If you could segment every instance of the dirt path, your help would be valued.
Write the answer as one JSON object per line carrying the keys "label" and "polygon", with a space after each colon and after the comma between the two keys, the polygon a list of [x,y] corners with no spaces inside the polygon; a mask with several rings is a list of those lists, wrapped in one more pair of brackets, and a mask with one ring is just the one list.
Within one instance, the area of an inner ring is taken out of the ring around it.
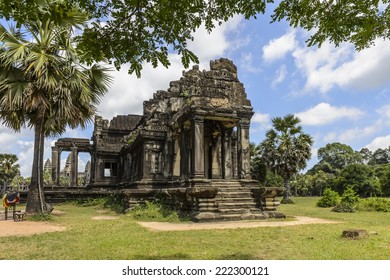
{"label": "dirt path", "polygon": [[12,220],[2,220],[0,223],[0,237],[9,236],[24,236],[43,233],[60,231],[64,231],[66,228],[62,226],[53,225],[53,224],[45,222],[35,222],[29,221],[15,222]]}
{"label": "dirt path", "polygon": [[293,221],[239,221],[227,222],[205,223],[173,223],[151,222],[137,222],[142,226],[148,229],[155,231],[178,231],[197,230],[220,229],[248,228],[261,227],[267,227],[290,226],[308,224],[329,224],[340,223],[336,221],[307,217],[299,216],[295,216],[297,220]]}
{"label": "dirt path", "polygon": [[[239,221],[227,222],[205,223],[176,223],[150,222],[138,222],[141,226],[154,231],[180,231],[195,230],[226,229],[243,228],[266,227],[289,226],[308,224],[326,224],[339,223],[334,221],[316,218],[297,216],[295,221]],[[67,227],[55,225],[51,223],[43,222],[35,222],[29,221],[15,222],[12,220],[0,220],[0,237],[11,236],[24,236],[43,233],[60,231],[64,231]],[[104,216],[96,216],[91,219],[100,220],[108,220],[117,218],[118,217]]]}

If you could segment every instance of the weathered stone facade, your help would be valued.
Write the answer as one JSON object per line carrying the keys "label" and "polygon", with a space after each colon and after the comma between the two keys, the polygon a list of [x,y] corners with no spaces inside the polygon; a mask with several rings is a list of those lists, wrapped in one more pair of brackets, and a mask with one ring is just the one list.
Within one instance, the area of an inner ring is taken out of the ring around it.
{"label": "weathered stone facade", "polygon": [[263,218],[271,216],[283,216],[274,211],[279,201],[275,200],[275,208],[262,208],[262,198],[257,181],[251,180],[250,169],[249,129],[253,110],[245,92],[243,84],[237,79],[237,67],[228,59],[221,59],[210,62],[210,71],[200,71],[197,65],[188,71],[183,71],[183,77],[177,81],[172,81],[166,91],[161,90],[156,92],[152,99],[144,102],[144,112],[142,116],[132,115],[115,117],[110,123],[97,115],[91,144],[88,148],[91,154],[91,169],[90,188],[109,188],[120,189],[123,194],[128,196],[130,205],[159,192],[184,201],[189,210],[193,212],[195,220],[203,221],[207,220]]}

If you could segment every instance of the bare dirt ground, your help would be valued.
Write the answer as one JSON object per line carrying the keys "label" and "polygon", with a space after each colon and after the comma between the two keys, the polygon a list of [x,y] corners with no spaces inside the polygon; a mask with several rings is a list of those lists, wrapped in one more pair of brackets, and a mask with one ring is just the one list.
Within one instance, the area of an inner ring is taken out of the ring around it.
{"label": "bare dirt ground", "polygon": [[142,226],[148,229],[155,231],[181,231],[194,230],[217,229],[226,229],[243,228],[266,227],[292,226],[296,225],[311,224],[328,224],[339,223],[336,221],[334,221],[316,218],[307,217],[299,216],[295,216],[296,220],[292,221],[237,221],[227,222],[205,223],[173,223],[151,222],[137,222]]}
{"label": "bare dirt ground", "polygon": [[50,232],[65,231],[66,227],[54,225],[50,223],[46,222],[41,222],[25,221],[15,222],[12,220],[0,220],[0,237],[9,236],[25,236],[29,235],[45,233]]}
{"label": "bare dirt ground", "polygon": [[94,220],[114,220],[119,218],[115,216],[101,215],[99,216],[95,216],[91,218]]}
{"label": "bare dirt ground", "polygon": [[[175,223],[153,222],[137,222],[142,226],[150,230],[157,231],[185,231],[190,230],[225,229],[243,228],[266,227],[291,226],[306,224],[327,224],[338,223],[338,222],[329,220],[307,217],[297,216],[295,221],[239,221],[227,222],[205,223]],[[11,236],[24,236],[43,233],[61,231],[65,231],[67,227],[55,225],[51,223],[45,222],[36,222],[28,221],[14,222],[11,218],[5,221],[4,216],[0,218],[0,237]],[[91,218],[95,220],[107,220],[118,219],[114,216],[108,216],[101,215]],[[64,212],[58,213],[54,212],[53,214],[62,215]]]}

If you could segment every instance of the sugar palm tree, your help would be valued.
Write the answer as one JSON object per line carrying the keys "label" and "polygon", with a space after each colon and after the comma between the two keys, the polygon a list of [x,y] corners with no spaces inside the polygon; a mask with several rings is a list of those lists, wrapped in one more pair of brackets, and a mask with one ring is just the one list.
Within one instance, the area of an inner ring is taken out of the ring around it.
{"label": "sugar palm tree", "polygon": [[282,202],[286,202],[289,201],[290,195],[290,187],[289,182],[293,176],[306,167],[307,162],[311,157],[311,147],[313,143],[313,140],[311,136],[303,132],[302,128],[299,124],[301,119],[293,115],[288,115],[282,118],[279,117],[272,119],[273,128],[267,131],[265,140],[260,144],[261,156],[266,162],[267,166],[278,173],[284,180],[285,190]]}
{"label": "sugar palm tree", "polygon": [[91,121],[95,112],[96,106],[106,91],[111,79],[106,69],[98,65],[87,67],[79,63],[77,50],[72,40],[72,35],[75,27],[80,27],[86,22],[87,16],[75,7],[68,7],[60,1],[47,0],[37,13],[37,17],[33,20],[28,20],[19,28],[0,26],[0,118],[5,125],[17,131],[26,126],[34,129],[34,152],[31,181],[27,200],[26,211],[29,213],[46,212],[48,206],[45,202],[43,192],[43,163],[44,137],[62,134],[69,127],[85,126],[86,122]]}
{"label": "sugar palm tree", "polygon": [[3,184],[2,188],[0,185],[0,193],[2,193],[5,191],[8,184],[16,175],[20,174],[19,168],[19,164],[16,163],[18,160],[17,156],[13,154],[0,154],[0,180]]}

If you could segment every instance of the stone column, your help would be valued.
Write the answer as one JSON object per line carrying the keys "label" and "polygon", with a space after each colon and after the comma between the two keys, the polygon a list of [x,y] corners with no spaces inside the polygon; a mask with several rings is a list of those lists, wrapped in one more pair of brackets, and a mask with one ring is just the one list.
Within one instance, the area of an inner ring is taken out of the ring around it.
{"label": "stone column", "polygon": [[215,139],[212,140],[212,168],[212,178],[215,179],[219,179],[223,177],[223,162],[222,164],[223,158],[222,149],[223,147],[221,137],[221,135],[217,135]]}
{"label": "stone column", "polygon": [[54,146],[53,148],[52,146],[52,172],[51,177],[52,175],[52,181],[55,185],[59,186],[60,184],[60,166],[61,152],[58,147]]}
{"label": "stone column", "polygon": [[250,121],[247,119],[242,119],[240,122],[238,129],[238,141],[237,145],[238,159],[238,174],[240,179],[249,179],[251,178],[250,173],[250,148],[249,133]]}
{"label": "stone column", "polygon": [[91,184],[95,182],[95,176],[96,172],[95,174],[96,164],[96,156],[94,152],[90,152],[91,161],[90,170],[90,177],[89,184]]}
{"label": "stone column", "polygon": [[180,145],[179,149],[180,155],[180,175],[183,179],[187,179],[189,174],[189,142],[188,144],[189,130],[190,128],[184,123],[182,126],[180,137]]}
{"label": "stone column", "polygon": [[78,151],[77,147],[71,147],[71,161],[70,180],[70,186],[78,186]]}
{"label": "stone column", "polygon": [[232,152],[231,147],[232,129],[228,129],[224,130],[224,140],[223,142],[224,158],[223,162],[224,166],[224,178],[227,179],[231,179],[232,177],[232,161],[231,156]]}
{"label": "stone column", "polygon": [[204,117],[200,115],[195,115],[192,121],[192,178],[205,178],[204,165]]}

